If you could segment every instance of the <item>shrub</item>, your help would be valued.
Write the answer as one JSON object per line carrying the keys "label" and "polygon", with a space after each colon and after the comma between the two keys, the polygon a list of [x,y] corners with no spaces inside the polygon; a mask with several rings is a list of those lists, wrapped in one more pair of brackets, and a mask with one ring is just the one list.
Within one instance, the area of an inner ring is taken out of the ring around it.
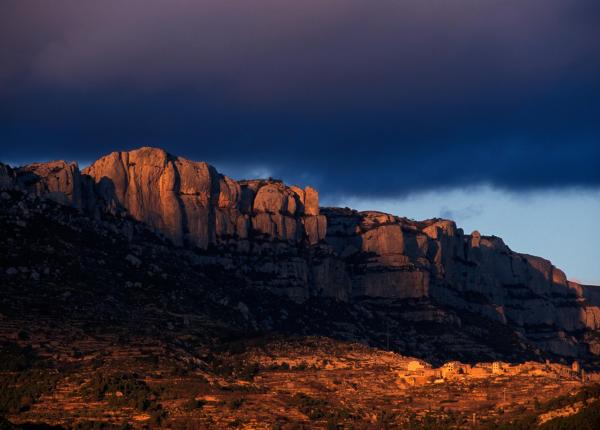
{"label": "shrub", "polygon": [[206,403],[206,401],[199,399],[191,398],[191,399],[187,401],[184,405],[184,409],[187,411],[192,411],[197,409],[201,409]]}
{"label": "shrub", "polygon": [[303,371],[308,369],[308,364],[304,361],[303,361],[293,369]]}
{"label": "shrub", "polygon": [[84,396],[90,399],[98,401],[107,400],[110,405],[117,406],[129,406],[144,411],[156,408],[155,400],[156,395],[143,380],[139,379],[136,374],[124,374],[110,375],[96,374],[83,390]]}
{"label": "shrub", "polygon": [[306,415],[310,420],[316,420],[324,418],[329,407],[329,403],[325,400],[314,398],[307,395],[303,393],[297,393],[293,399],[293,403],[298,407],[299,411]]}
{"label": "shrub", "polygon": [[229,403],[229,407],[233,410],[236,410],[240,408],[244,402],[244,399],[242,398],[234,398],[236,399],[232,399]]}
{"label": "shrub", "polygon": [[540,430],[595,430],[600,428],[600,401],[595,401],[590,406],[586,407],[576,414],[569,416],[556,418],[547,422],[540,426]]}
{"label": "shrub", "polygon": [[0,375],[0,413],[13,413],[22,412],[28,410],[33,403],[43,394],[53,390],[59,378],[57,374],[51,373],[41,370],[29,370],[29,371],[13,374],[6,374]]}

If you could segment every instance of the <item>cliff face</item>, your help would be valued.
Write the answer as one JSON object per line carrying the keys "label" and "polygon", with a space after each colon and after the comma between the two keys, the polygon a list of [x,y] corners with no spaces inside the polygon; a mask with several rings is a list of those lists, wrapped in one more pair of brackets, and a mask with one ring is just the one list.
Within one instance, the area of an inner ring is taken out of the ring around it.
{"label": "cliff face", "polygon": [[104,205],[114,209],[123,208],[132,216],[164,233],[177,244],[190,244],[206,249],[210,245],[217,245],[232,239],[245,240],[252,236],[262,235],[271,240],[315,243],[324,238],[326,222],[325,217],[319,215],[318,194],[309,187],[305,190],[286,186],[282,183],[256,180],[237,182],[219,173],[211,166],[203,162],[194,162],[183,158],[171,156],[161,149],[143,148],[129,152],[114,152],[100,159],[84,170],[83,174],[92,178]]}
{"label": "cliff face", "polygon": [[[353,297],[361,296],[400,299],[415,298],[427,298],[450,307],[476,313],[515,327],[525,336],[543,348],[564,355],[577,355],[587,348],[577,338],[577,333],[592,333],[600,329],[600,288],[584,286],[568,281],[564,273],[543,258],[514,252],[498,237],[481,236],[477,230],[467,236],[450,220],[430,220],[418,222],[377,212],[359,212],[336,208],[322,210],[328,219],[327,242],[346,263],[351,280],[350,292]],[[588,336],[590,349],[597,350],[596,342]]]}
{"label": "cliff face", "polygon": [[[429,313],[414,314],[411,318],[424,321],[444,319],[444,307],[480,315],[515,329],[519,336],[543,349],[564,355],[600,354],[596,333],[600,326],[600,295],[597,289],[569,282],[564,273],[542,258],[512,252],[499,237],[481,236],[477,231],[467,236],[453,221],[436,219],[419,222],[379,212],[359,212],[348,209],[332,208],[319,209],[318,193],[310,187],[302,189],[273,180],[253,180],[235,181],[219,173],[210,165],[173,156],[160,149],[142,148],[136,151],[111,153],[80,172],[76,164],[62,162],[38,163],[15,169],[0,164],[0,187],[17,186],[27,191],[79,209],[97,218],[104,211],[129,215],[168,237],[176,244],[204,250],[197,258],[198,267],[217,264],[244,276],[249,283],[302,302],[312,297],[329,297],[348,302],[365,300],[420,300],[440,306]],[[458,328],[461,322],[450,319]]]}

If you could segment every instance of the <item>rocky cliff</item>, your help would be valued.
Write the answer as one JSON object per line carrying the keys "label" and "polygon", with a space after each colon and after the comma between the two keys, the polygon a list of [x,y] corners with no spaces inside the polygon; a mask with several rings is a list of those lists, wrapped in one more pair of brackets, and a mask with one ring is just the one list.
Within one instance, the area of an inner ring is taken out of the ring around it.
{"label": "rocky cliff", "polygon": [[[323,210],[329,224],[326,241],[346,263],[351,280],[351,296],[361,296],[402,299],[411,298],[429,298],[454,308],[474,312],[516,328],[523,335],[544,349],[565,355],[584,354],[586,348],[597,349],[595,337],[600,327],[600,302],[598,295],[599,287],[584,286],[568,281],[564,273],[543,258],[514,252],[497,236],[482,236],[477,230],[467,236],[453,221],[436,219],[418,222],[378,212],[358,212],[347,209],[332,208]],[[582,344],[581,333],[586,334]]]}
{"label": "rocky cliff", "polygon": [[191,244],[204,249],[227,242],[231,239],[244,241],[251,237],[263,236],[269,240],[316,243],[325,237],[326,218],[319,214],[318,195],[310,186],[304,190],[275,181],[236,181],[219,173],[211,166],[203,162],[195,162],[179,157],[174,157],[162,150],[153,148],[142,148],[132,152],[114,152],[100,159],[84,170],[83,174],[92,178],[104,205],[111,208],[123,208],[132,216],[164,233],[178,244]]}
{"label": "rocky cliff", "polygon": [[312,298],[327,297],[346,302],[416,300],[433,304],[426,312],[408,310],[403,316],[418,321],[446,321],[460,329],[460,318],[448,317],[445,308],[476,314],[511,328],[518,336],[544,350],[566,356],[599,354],[600,298],[597,289],[568,281],[564,273],[542,258],[512,252],[498,237],[464,233],[453,221],[436,219],[419,222],[379,212],[361,212],[338,208],[319,208],[318,193],[310,187],[303,189],[274,180],[234,180],[219,173],[210,165],[173,156],[157,148],[142,148],[131,152],[114,152],[100,159],[81,172],[76,164],[60,161],[33,164],[15,169],[0,164],[0,187],[16,187],[76,208],[92,217],[107,213],[133,218],[146,224],[170,239],[174,244],[198,250],[196,259],[199,269],[216,265],[243,275],[249,284],[303,302]]}

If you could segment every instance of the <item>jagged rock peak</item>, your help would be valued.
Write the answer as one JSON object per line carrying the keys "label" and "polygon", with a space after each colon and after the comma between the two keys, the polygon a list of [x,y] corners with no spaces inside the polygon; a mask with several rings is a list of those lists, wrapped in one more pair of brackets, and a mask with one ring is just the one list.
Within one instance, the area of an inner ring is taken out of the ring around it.
{"label": "jagged rock peak", "polygon": [[102,157],[80,172],[76,162],[55,161],[44,163],[34,163],[14,170],[5,165],[0,165],[0,186],[6,188],[17,186],[27,191],[85,211],[93,215],[106,211],[114,213],[125,213],[161,232],[178,244],[191,244],[205,249],[211,244],[218,244],[231,239],[242,240],[256,239],[272,241],[306,242],[311,245],[325,239],[327,219],[319,214],[318,192],[309,186],[303,189],[270,179],[236,181],[220,173],[211,165],[172,155],[160,148],[143,147],[132,151],[116,151]]}
{"label": "jagged rock peak", "polygon": [[190,243],[203,248],[230,238],[245,239],[253,235],[260,235],[271,240],[299,241],[306,240],[313,245],[325,237],[326,219],[319,216],[318,193],[309,186],[303,190],[297,187],[288,187],[280,181],[268,180],[236,181],[220,173],[208,163],[192,161],[181,157],[174,156],[159,148],[144,147],[130,152],[114,152],[98,160],[82,172],[94,179],[99,194],[109,208],[125,208],[130,215],[165,233],[177,243]]}

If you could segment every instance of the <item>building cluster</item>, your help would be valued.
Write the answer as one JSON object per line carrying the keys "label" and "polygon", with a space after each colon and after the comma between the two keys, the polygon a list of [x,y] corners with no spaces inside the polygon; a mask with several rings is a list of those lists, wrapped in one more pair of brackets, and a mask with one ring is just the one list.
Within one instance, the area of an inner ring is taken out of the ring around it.
{"label": "building cluster", "polygon": [[579,379],[583,382],[593,380],[597,377],[600,379],[600,375],[585,372],[576,360],[570,366],[558,363],[541,363],[530,361],[518,364],[514,364],[497,361],[489,363],[468,364],[457,361],[449,361],[437,369],[423,361],[415,359],[407,362],[405,367],[397,372],[398,383],[402,385],[423,385],[432,383],[439,384],[449,381],[456,381],[472,379],[480,379],[498,377],[509,377],[514,376],[533,377],[538,376],[543,377],[573,379]]}

